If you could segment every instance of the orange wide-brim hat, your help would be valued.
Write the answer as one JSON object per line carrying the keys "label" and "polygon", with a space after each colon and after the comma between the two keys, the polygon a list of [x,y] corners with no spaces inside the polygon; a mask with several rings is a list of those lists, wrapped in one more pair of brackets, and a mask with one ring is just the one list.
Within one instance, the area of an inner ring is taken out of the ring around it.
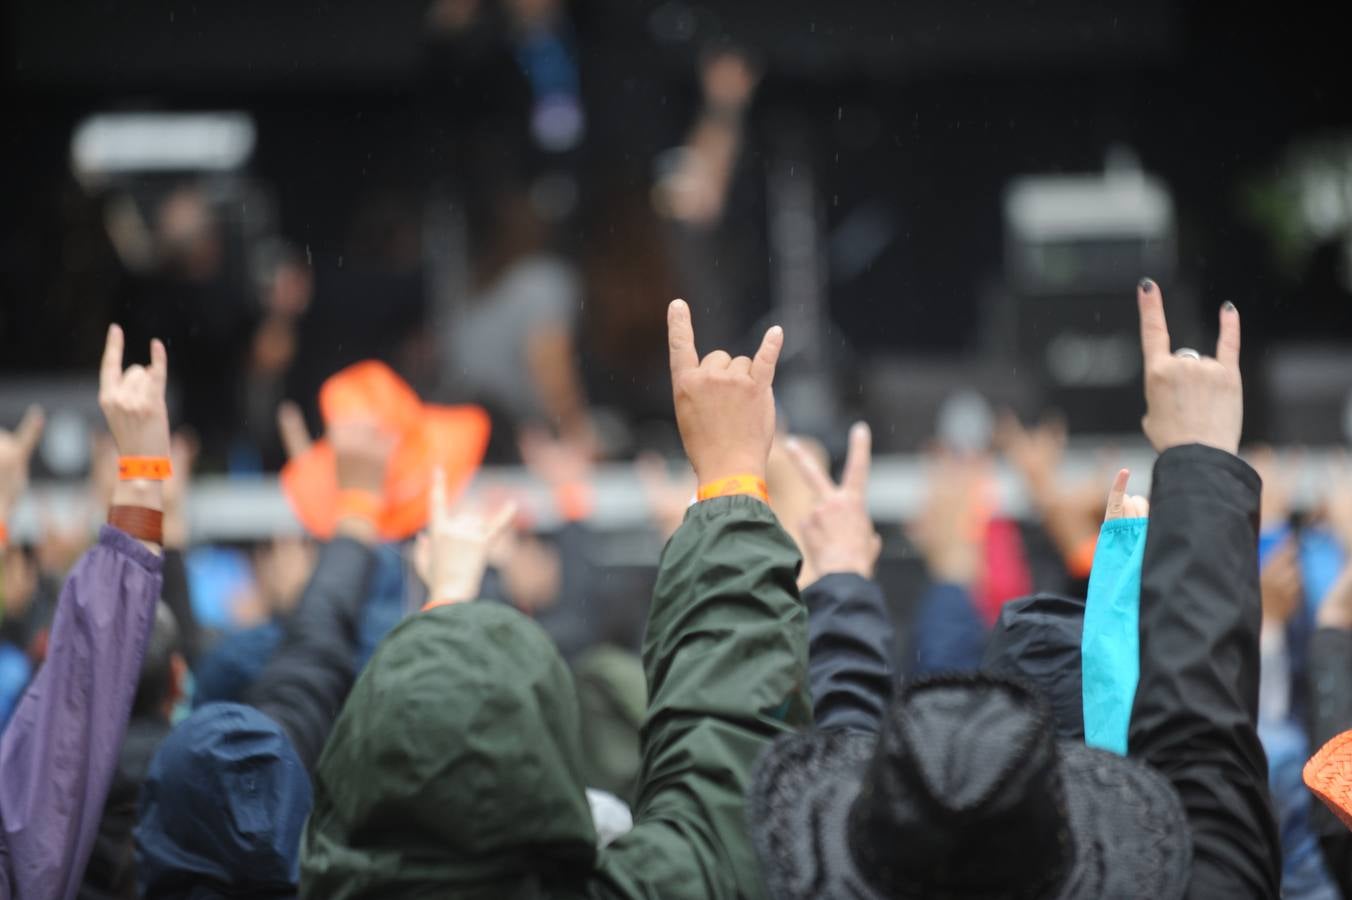
{"label": "orange wide-brim hat", "polygon": [[1347,827],[1352,828],[1352,729],[1333,737],[1305,764],[1302,775],[1305,784]]}
{"label": "orange wide-brim hat", "polygon": [[[368,360],[353,365],[330,377],[321,388],[319,401],[324,424],[358,418],[373,421],[399,438],[389,464],[382,494],[383,505],[376,522],[381,538],[392,541],[408,538],[423,528],[428,519],[428,500],[434,468],[444,468],[449,499],[461,492],[482,463],[490,433],[490,418],[484,409],[474,405],[440,406],[423,404],[407,383],[380,361]],[[296,517],[310,534],[325,540],[333,536],[338,518],[338,490],[335,452],[323,439],[287,463],[281,474],[281,486]]]}

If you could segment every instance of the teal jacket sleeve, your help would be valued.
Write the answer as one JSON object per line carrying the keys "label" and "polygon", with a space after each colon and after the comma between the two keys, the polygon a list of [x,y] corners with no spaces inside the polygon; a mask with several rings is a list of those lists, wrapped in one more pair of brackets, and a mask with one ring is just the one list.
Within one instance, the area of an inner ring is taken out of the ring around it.
{"label": "teal jacket sleeve", "polygon": [[746,824],[743,799],[758,755],[779,735],[809,725],[811,717],[807,688],[807,614],[794,583],[800,554],[767,505],[753,498],[739,496],[709,500],[693,506],[664,551],[642,652],[651,698],[641,733],[642,762],[633,830],[603,851],[591,894],[608,898],[662,898],[666,900],[763,897],[764,890]]}
{"label": "teal jacket sleeve", "polygon": [[1126,755],[1129,723],[1139,675],[1139,621],[1141,568],[1146,542],[1148,518],[1125,518],[1105,522],[1101,530],[1090,575],[1082,637],[1082,681],[1085,739],[1087,745]]}

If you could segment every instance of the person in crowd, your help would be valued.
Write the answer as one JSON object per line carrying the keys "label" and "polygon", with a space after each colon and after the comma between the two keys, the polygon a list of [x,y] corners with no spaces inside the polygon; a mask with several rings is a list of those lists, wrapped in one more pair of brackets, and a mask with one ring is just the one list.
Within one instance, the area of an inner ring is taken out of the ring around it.
{"label": "person in crowd", "polygon": [[480,401],[500,416],[507,427],[494,430],[510,435],[518,425],[547,422],[570,439],[591,439],[591,422],[576,355],[577,318],[582,307],[582,286],[573,265],[549,249],[549,231],[526,188],[516,186],[492,198],[488,245],[478,256],[473,293],[442,336],[447,388]]}
{"label": "person in crowd", "polygon": [[[99,402],[121,459],[130,465],[113,490],[109,523],[69,575],[57,606],[44,664],[26,690],[0,741],[0,898],[20,900],[73,900],[95,840],[137,692],[145,652],[161,594],[163,478],[171,450],[165,394],[169,360],[163,343],[152,341],[149,366],[122,367],[124,335],[116,324],[109,329],[100,370]],[[6,518],[25,481],[35,433],[24,429],[18,436],[0,435],[0,497],[8,504],[0,511]]]}
{"label": "person in crowd", "polygon": [[1205,359],[1189,349],[1172,355],[1161,292],[1148,278],[1138,288],[1148,404],[1143,431],[1161,455],[1156,465],[1140,595],[1140,674],[1131,717],[1127,758],[1056,739],[1046,702],[1023,682],[983,673],[929,676],[909,683],[894,697],[877,736],[841,728],[781,738],[761,761],[749,800],[749,819],[772,897],[887,897],[922,893],[1080,897],[1270,897],[1279,895],[1280,852],[1267,790],[1266,762],[1257,736],[1259,593],[1257,558],[1258,477],[1237,457],[1242,421],[1238,313],[1229,303],[1222,309],[1216,359]]}
{"label": "person in crowd", "polygon": [[374,562],[377,533],[373,517],[395,439],[368,421],[347,419],[330,427],[341,497],[336,536],[325,547],[278,648],[240,703],[210,703],[177,724],[157,750],[147,773],[134,835],[138,883],[145,898],[232,896],[294,892],[298,875],[300,830],[311,804],[310,773],[355,677],[358,621]]}
{"label": "person in crowd", "polygon": [[[669,309],[670,364],[679,430],[706,499],[694,505],[664,551],[643,653],[650,698],[643,738],[642,780],[632,830],[601,850],[580,777],[578,706],[568,669],[541,629],[503,604],[471,602],[475,585],[433,572],[430,607],[399,626],[382,645],[354,688],[316,771],[315,808],[306,829],[301,896],[335,898],[408,896],[421,893],[465,898],[523,896],[664,897],[759,896],[762,891],[743,816],[743,796],[755,758],[774,738],[807,724],[805,614],[794,585],[799,554],[763,500],[766,462],[774,432],[773,375],[784,336],[778,326],[767,333],[754,359],[716,351],[699,360],[687,304],[676,300]],[[432,559],[440,558],[434,529]]]}

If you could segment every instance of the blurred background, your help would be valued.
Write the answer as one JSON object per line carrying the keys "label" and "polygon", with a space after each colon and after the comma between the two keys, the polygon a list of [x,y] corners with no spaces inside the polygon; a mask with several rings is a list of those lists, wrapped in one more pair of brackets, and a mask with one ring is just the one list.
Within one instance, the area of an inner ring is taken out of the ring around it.
{"label": "blurred background", "polygon": [[[1131,464],[1144,491],[1150,459],[1138,434],[1142,402],[1133,284],[1147,273],[1164,287],[1176,343],[1210,350],[1218,305],[1231,299],[1244,314],[1247,438],[1279,446],[1293,515],[1314,510],[1352,421],[1352,64],[1337,11],[1311,4],[1274,11],[1169,0],[980,2],[585,0],[389,0],[385,2],[65,3],[13,0],[4,9],[4,126],[0,139],[0,423],[10,428],[32,401],[45,406],[49,423],[34,465],[35,489],[13,525],[31,558],[65,559],[99,517],[100,440],[93,367],[109,321],[124,323],[134,355],[156,334],[170,347],[173,419],[197,450],[189,513],[206,585],[246,585],[255,616],[265,577],[247,554],[301,530],[275,479],[288,454],[277,412],[293,402],[292,438],[321,433],[318,392],[327,377],[360,359],[383,359],[428,402],[481,404],[493,418],[486,465],[473,490],[526,497],[522,534],[543,534],[583,519],[600,539],[587,550],[620,595],[644,594],[664,525],[688,498],[670,409],[663,312],[674,295],[690,299],[701,346],[748,352],[771,321],[785,325],[788,343],[776,386],[782,424],[838,458],[849,421],[867,418],[879,457],[871,499],[897,566],[922,558],[910,527],[938,505],[935,451],[984,461],[972,535],[1002,515],[1019,524],[1029,547],[1060,543],[1068,560],[1076,530],[1046,534],[1047,483],[1055,483],[1092,525],[1114,465]],[[553,591],[557,554],[525,568],[550,577],[520,591]],[[586,481],[586,503],[558,504],[557,486]]]}

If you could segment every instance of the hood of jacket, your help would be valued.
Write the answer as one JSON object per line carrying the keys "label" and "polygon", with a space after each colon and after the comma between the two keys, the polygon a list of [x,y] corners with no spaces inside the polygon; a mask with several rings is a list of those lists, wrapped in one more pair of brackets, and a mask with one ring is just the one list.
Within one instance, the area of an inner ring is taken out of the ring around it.
{"label": "hood of jacket", "polygon": [[569,893],[593,870],[596,838],[582,778],[578,703],[570,671],[542,628],[504,604],[477,602],[438,607],[410,618],[394,629],[362,672],[334,728],[315,773],[315,811],[305,831],[302,896],[336,898],[439,896],[460,898],[529,897]]}
{"label": "hood of jacket", "polygon": [[288,738],[274,721],[254,708],[234,703],[215,703],[200,708],[172,729],[153,758],[141,796],[140,820],[135,832],[138,877],[145,898],[192,896],[205,890],[227,896],[284,896],[294,893],[299,871],[299,843],[312,798],[310,779]]}
{"label": "hood of jacket", "polygon": [[986,672],[1023,679],[1034,686],[1050,704],[1058,739],[1083,741],[1085,735],[1082,688],[1081,645],[1085,611],[1085,600],[1045,594],[1011,600],[1004,605],[990,636],[981,667]]}

